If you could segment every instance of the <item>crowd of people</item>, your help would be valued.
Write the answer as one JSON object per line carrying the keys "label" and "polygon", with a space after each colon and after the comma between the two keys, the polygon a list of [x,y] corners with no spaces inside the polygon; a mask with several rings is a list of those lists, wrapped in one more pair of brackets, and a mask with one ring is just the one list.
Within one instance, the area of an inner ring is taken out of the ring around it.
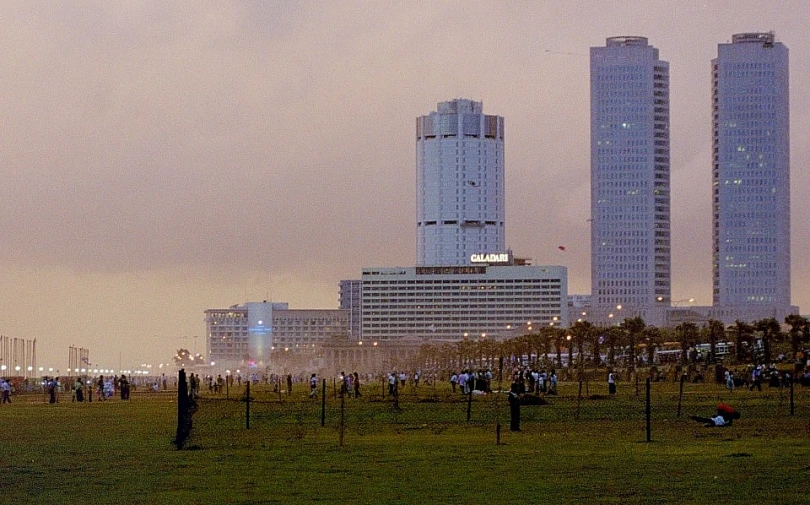
{"label": "crowd of people", "polygon": [[[749,392],[755,390],[762,391],[763,382],[766,382],[769,388],[790,387],[793,382],[793,375],[788,371],[784,370],[780,370],[774,365],[767,366],[762,364],[741,370],[736,368],[732,369],[721,365],[717,365],[715,371],[715,382],[718,384],[723,384],[729,391],[733,391],[737,388],[748,388]],[[803,386],[810,386],[810,370],[806,370],[804,374],[800,374],[800,381]]]}
{"label": "crowd of people", "polygon": [[[93,378],[44,377],[40,379],[6,378],[0,380],[1,403],[10,403],[14,391],[25,392],[43,391],[50,402],[58,402],[60,393],[71,391],[73,401],[83,402],[89,400],[105,401],[117,396],[126,401],[136,386],[144,386],[147,391],[167,390],[170,379],[176,387],[177,377],[169,378],[164,374],[160,377],[136,377],[132,382],[126,375],[100,376]],[[417,391],[421,383],[434,384],[437,380],[448,381],[452,392],[458,394],[484,394],[492,392],[493,372],[488,368],[464,368],[460,372],[431,370],[424,374],[419,368],[414,371],[391,371],[381,375],[340,372],[334,379],[339,393],[355,398],[362,397],[361,382],[370,383],[382,380],[390,396],[397,395],[409,387],[411,391]],[[764,387],[790,387],[794,381],[810,388],[810,366],[793,373],[773,365],[743,365],[733,368],[718,364],[698,366],[651,367],[649,373],[652,380],[670,380],[669,376],[686,378],[691,382],[702,382],[713,373],[716,383],[725,386],[730,392],[742,387],[761,391]],[[318,397],[319,374],[262,374],[254,372],[246,375],[189,373],[189,394],[195,398],[199,397],[201,389],[206,388],[209,394],[222,394],[230,387],[262,383],[273,388],[274,392],[292,394],[294,384],[308,386],[310,398]],[[558,376],[555,369],[512,363],[510,372],[516,395],[556,395]],[[605,376],[609,393],[615,394],[621,370],[608,369]],[[566,380],[571,380],[570,371],[564,373]]]}

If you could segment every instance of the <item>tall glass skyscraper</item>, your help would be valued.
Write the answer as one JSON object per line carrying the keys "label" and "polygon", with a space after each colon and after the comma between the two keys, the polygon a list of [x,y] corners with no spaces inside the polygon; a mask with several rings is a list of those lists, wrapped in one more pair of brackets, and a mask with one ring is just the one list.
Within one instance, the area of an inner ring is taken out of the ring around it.
{"label": "tall glass skyscraper", "polygon": [[669,80],[669,63],[659,59],[658,49],[650,45],[645,37],[624,36],[608,38],[604,47],[592,47],[590,51],[591,91],[591,254],[592,300],[594,319],[607,317],[608,313],[615,313],[616,322],[627,317],[641,316],[650,324],[661,324],[664,312],[671,299]]}
{"label": "tall glass skyscraper", "polygon": [[505,247],[504,152],[504,120],[501,116],[483,115],[483,103],[464,99],[457,99],[439,104],[438,111],[416,118],[417,266],[443,266],[468,265],[472,254],[502,253]]}
{"label": "tall glass skyscraper", "polygon": [[713,90],[713,301],[716,307],[737,307],[741,310],[772,309],[774,315],[780,314],[790,306],[790,197],[788,48],[776,41],[773,33],[743,33],[733,35],[732,42],[718,45],[718,57],[712,61]]}

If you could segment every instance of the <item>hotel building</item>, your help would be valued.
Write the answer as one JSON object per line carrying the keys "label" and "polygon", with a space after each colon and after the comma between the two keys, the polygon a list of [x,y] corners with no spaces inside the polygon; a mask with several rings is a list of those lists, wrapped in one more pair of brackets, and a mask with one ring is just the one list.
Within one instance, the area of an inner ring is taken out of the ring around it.
{"label": "hotel building", "polygon": [[364,268],[362,274],[362,335],[365,342],[389,342],[401,339],[421,338],[427,340],[457,341],[466,338],[477,339],[481,338],[502,339],[513,337],[544,326],[568,327],[567,272],[565,267],[551,266],[471,264],[466,266],[384,268]]}

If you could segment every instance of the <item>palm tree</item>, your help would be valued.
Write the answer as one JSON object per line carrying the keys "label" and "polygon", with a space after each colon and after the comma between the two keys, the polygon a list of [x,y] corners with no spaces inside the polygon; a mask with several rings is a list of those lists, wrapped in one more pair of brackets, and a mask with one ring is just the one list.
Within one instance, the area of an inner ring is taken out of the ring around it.
{"label": "palm tree", "polygon": [[540,331],[544,334],[547,335],[549,339],[554,341],[555,345],[556,352],[557,358],[557,365],[560,366],[562,365],[562,346],[564,339],[564,330],[560,328],[554,328],[550,327],[548,328],[544,328]]}
{"label": "palm tree", "polygon": [[712,363],[716,361],[717,355],[717,343],[719,338],[725,340],[725,325],[720,321],[711,318],[703,329],[703,335],[709,340],[710,346],[710,350],[706,360],[707,363]]}
{"label": "palm tree", "polygon": [[549,361],[549,355],[551,346],[552,336],[548,334],[544,333],[539,334],[541,342],[542,349],[544,356],[544,361],[543,359],[544,367]]}
{"label": "palm tree", "polygon": [[697,325],[691,322],[685,322],[675,326],[675,334],[678,341],[680,343],[682,352],[681,359],[682,364],[686,365],[689,362],[688,349],[697,343],[699,332]]}
{"label": "palm tree", "polygon": [[746,323],[739,320],[736,320],[734,324],[730,326],[730,331],[735,335],[735,353],[737,362],[740,363],[745,360],[744,349],[746,343],[751,344],[754,328],[751,324]]}
{"label": "palm tree", "polygon": [[620,343],[624,336],[624,332],[622,328],[615,326],[607,327],[605,334],[606,343],[608,348],[607,359],[607,363],[610,367],[615,365],[615,351],[616,345]]}
{"label": "palm tree", "polygon": [[460,370],[461,369],[464,369],[471,359],[474,353],[474,342],[469,339],[468,337],[464,337],[464,339],[456,343],[456,353]]}
{"label": "palm tree", "polygon": [[781,335],[781,328],[778,322],[775,318],[767,318],[755,322],[755,327],[757,331],[761,332],[761,337],[763,349],[763,359],[764,363],[771,363],[771,344],[779,340]]}
{"label": "palm tree", "polygon": [[804,317],[796,314],[792,314],[785,317],[785,324],[790,326],[789,332],[791,347],[791,359],[796,359],[801,343],[810,340],[810,321]]}
{"label": "palm tree", "polygon": [[[527,353],[530,363],[537,367],[540,360],[539,358],[543,348],[543,339],[540,333],[531,333],[523,336],[526,343]],[[530,356],[534,355],[534,359],[533,364]]]}
{"label": "palm tree", "polygon": [[605,340],[606,336],[607,328],[603,327],[594,327],[591,333],[592,359],[594,366],[598,367],[601,363],[601,345]]}
{"label": "palm tree", "polygon": [[630,369],[631,373],[635,369],[636,359],[636,345],[642,336],[646,326],[646,324],[642,318],[637,316],[638,317],[629,318],[625,319],[621,326],[626,331],[627,342],[630,352]]}
{"label": "palm tree", "polygon": [[594,328],[593,324],[587,321],[577,321],[571,326],[570,330],[579,352],[579,356],[578,363],[581,368],[584,363],[584,343],[591,338]]}
{"label": "palm tree", "polygon": [[661,330],[654,326],[648,326],[643,333],[646,346],[645,348],[647,356],[647,365],[652,366],[654,362],[655,354],[656,349],[660,346],[663,341],[663,335]]}

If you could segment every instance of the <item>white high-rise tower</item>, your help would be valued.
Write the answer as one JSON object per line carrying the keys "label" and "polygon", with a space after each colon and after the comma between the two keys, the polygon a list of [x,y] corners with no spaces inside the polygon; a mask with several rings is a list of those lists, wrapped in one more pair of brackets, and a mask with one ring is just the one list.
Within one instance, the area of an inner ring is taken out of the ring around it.
{"label": "white high-rise tower", "polygon": [[592,47],[590,52],[591,90],[591,267],[594,320],[614,315],[616,321],[629,317],[642,316],[648,324],[661,324],[671,297],[669,89],[669,63],[659,59],[658,49],[650,45],[645,37],[623,36],[608,38],[604,47]]}
{"label": "white high-rise tower", "polygon": [[788,48],[776,41],[773,33],[742,33],[733,35],[732,42],[718,45],[718,57],[712,61],[713,87],[713,303],[718,308],[734,308],[742,320],[764,317],[783,317],[790,309],[790,197]]}
{"label": "white high-rise tower", "polygon": [[471,255],[505,252],[504,149],[504,120],[501,116],[483,115],[483,103],[464,99],[438,103],[438,111],[416,118],[417,226],[417,266],[469,265]]}

